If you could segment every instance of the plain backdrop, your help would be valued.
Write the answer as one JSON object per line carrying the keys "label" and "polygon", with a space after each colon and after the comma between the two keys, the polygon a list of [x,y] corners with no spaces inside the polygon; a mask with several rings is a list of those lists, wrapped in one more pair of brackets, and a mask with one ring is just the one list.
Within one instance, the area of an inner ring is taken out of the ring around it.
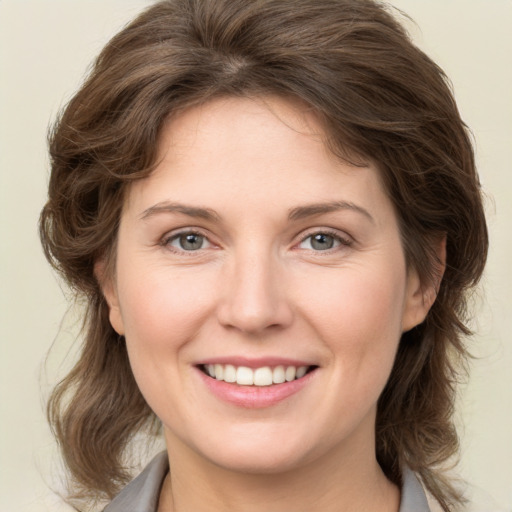
{"label": "plain backdrop", "polygon": [[[34,512],[67,510],[48,487],[59,488],[59,469],[55,446],[44,417],[44,401],[51,386],[72,360],[75,328],[70,313],[62,323],[68,300],[42,254],[37,235],[37,218],[45,199],[48,170],[45,135],[50,122],[80,83],[89,63],[111,36],[149,2],[142,0],[0,0],[0,347],[0,512]],[[505,509],[512,512],[512,301],[511,297],[512,279],[512,35],[512,0],[395,0],[392,4],[408,13],[417,23],[406,22],[416,43],[440,64],[451,78],[462,116],[474,132],[477,160],[486,194],[491,243],[489,263],[476,304],[474,325],[479,333],[468,342],[475,356],[470,381],[462,390],[457,416],[461,425],[462,455],[457,473],[488,493]],[[54,349],[45,370],[46,353],[55,340]]]}

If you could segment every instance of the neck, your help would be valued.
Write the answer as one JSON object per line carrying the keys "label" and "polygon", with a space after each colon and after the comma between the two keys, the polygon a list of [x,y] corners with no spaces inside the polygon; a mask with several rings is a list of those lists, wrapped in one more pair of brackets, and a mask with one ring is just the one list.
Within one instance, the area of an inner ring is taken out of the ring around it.
{"label": "neck", "polygon": [[280,512],[284,510],[330,512],[398,512],[400,497],[399,489],[386,478],[376,460],[373,451],[365,454],[352,453],[341,459],[336,450],[321,459],[286,472],[265,474],[240,473],[223,468],[203,459],[183,445],[178,446],[174,443],[170,458],[170,471],[162,489],[159,512],[262,512]]}

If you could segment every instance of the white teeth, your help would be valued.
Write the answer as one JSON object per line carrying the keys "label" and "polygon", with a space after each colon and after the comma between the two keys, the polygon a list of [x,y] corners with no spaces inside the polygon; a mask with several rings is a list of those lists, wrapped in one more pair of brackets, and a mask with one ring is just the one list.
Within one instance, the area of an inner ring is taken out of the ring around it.
{"label": "white teeth", "polygon": [[284,383],[286,379],[285,378],[285,370],[283,366],[278,366],[273,369],[272,379],[273,383],[277,384]]}
{"label": "white teeth", "polygon": [[308,367],[306,366],[302,366],[298,368],[296,372],[296,377],[297,379],[301,378],[306,374]]}
{"label": "white teeth", "polygon": [[224,375],[223,377],[224,371],[223,365],[219,364],[215,364],[215,378],[218,380],[224,380]]}
{"label": "white teeth", "polygon": [[247,386],[269,386],[273,384],[280,384],[304,377],[309,367],[305,366],[296,367],[294,366],[277,366],[273,368],[266,366],[254,369],[242,366],[236,367],[233,365],[209,364],[204,367],[207,373],[210,377],[230,383]]}
{"label": "white teeth", "polygon": [[289,366],[286,368],[285,375],[285,380],[289,382],[295,380],[296,376],[296,368],[293,366]]}
{"label": "white teeth", "polygon": [[264,367],[254,370],[254,385],[259,386],[268,386],[272,385],[273,381],[273,376],[272,371],[270,367]]}
{"label": "white teeth", "polygon": [[254,374],[253,370],[247,367],[238,367],[236,373],[236,380],[237,384],[242,385],[253,385],[254,383]]}
{"label": "white teeth", "polygon": [[236,382],[237,378],[237,373],[236,368],[232,365],[226,365],[224,368],[224,381],[230,383]]}

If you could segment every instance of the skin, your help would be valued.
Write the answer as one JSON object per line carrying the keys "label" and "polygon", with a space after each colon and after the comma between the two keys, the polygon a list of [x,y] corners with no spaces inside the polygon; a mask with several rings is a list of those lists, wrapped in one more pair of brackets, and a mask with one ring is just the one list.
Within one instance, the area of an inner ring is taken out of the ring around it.
{"label": "skin", "polygon": [[[161,134],[158,166],[150,177],[131,185],[121,219],[115,277],[103,281],[113,329],[125,336],[132,369],[144,397],[163,423],[171,470],[162,490],[159,511],[338,511],[398,511],[400,491],[386,479],[376,460],[374,438],[377,400],[390,373],[401,334],[424,320],[436,293],[421,282],[415,271],[406,267],[396,215],[382,185],[377,166],[353,167],[330,156],[322,141],[322,130],[314,115],[298,102],[273,97],[252,99],[224,98],[188,110],[167,122]],[[271,407],[251,409],[228,403],[211,394],[196,366],[199,361],[230,356],[295,358],[318,366],[303,389]],[[198,250],[184,250],[178,235],[192,231],[200,234]],[[331,248],[324,250],[312,245],[312,234],[327,233]],[[183,209],[183,205],[213,212],[211,219],[195,211]],[[314,211],[304,207],[325,205]]]}

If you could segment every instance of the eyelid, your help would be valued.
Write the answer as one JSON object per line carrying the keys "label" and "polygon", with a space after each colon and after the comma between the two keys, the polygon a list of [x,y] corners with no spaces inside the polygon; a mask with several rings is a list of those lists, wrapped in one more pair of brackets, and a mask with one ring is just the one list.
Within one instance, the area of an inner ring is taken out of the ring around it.
{"label": "eyelid", "polygon": [[[206,231],[200,228],[192,226],[188,226],[186,227],[179,228],[170,231],[164,234],[159,241],[159,245],[173,252],[184,254],[192,255],[194,253],[198,253],[204,250],[214,248],[216,247],[216,244],[211,240],[211,236],[206,233]],[[181,250],[177,248],[170,245],[170,242],[178,238],[179,237],[187,234],[191,234],[198,235],[205,238],[210,245],[210,246],[203,249],[199,249],[195,251],[191,251]]]}
{"label": "eyelid", "polygon": [[[197,253],[205,249],[218,248],[218,244],[212,241],[211,236],[204,229],[194,226],[185,226],[187,227],[177,228],[166,233],[160,238],[159,245],[176,252],[192,254]],[[298,248],[299,245],[309,238],[317,234],[324,234],[332,237],[339,241],[341,246],[346,247],[350,246],[354,243],[354,239],[349,235],[335,228],[319,227],[314,227],[302,233],[298,241],[294,244],[294,248]],[[204,237],[210,245],[210,247],[193,251],[180,250],[170,246],[170,242],[178,237],[187,234],[194,234]],[[311,251],[317,253],[322,252],[326,253],[337,250],[339,246],[321,251]]]}
{"label": "eyelid", "polygon": [[[346,247],[350,246],[354,243],[354,239],[350,236],[345,233],[333,228],[327,228],[320,227],[316,228],[312,228],[305,233],[301,234],[299,241],[293,247],[298,247],[302,243],[309,238],[317,234],[323,234],[331,236],[340,242],[340,246]],[[313,251],[311,252],[319,253],[323,252],[328,253],[339,249],[339,245],[337,247],[320,251]]]}

